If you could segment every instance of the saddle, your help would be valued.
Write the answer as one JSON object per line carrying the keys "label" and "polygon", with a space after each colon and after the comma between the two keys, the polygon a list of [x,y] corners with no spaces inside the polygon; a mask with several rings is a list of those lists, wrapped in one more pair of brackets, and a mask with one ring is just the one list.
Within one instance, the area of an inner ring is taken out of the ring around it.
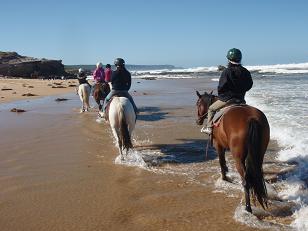
{"label": "saddle", "polygon": [[237,100],[232,100],[224,107],[217,111],[216,112],[214,116],[212,122],[213,120],[213,125],[214,127],[218,127],[221,121],[221,120],[226,112],[235,107],[246,107],[247,105],[245,101],[246,100],[239,100],[235,99]]}
{"label": "saddle", "polygon": [[104,117],[106,121],[109,121],[109,111],[110,105],[112,101],[115,97],[125,97],[127,98],[125,93],[117,93],[112,96],[112,97],[108,102],[106,106]]}

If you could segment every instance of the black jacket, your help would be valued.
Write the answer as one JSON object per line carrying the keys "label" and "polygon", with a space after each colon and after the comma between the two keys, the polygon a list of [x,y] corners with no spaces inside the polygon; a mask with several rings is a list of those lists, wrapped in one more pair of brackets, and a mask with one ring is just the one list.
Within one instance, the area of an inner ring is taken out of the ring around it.
{"label": "black jacket", "polygon": [[131,86],[131,75],[125,68],[123,69],[118,69],[112,73],[111,81],[112,85],[112,89],[115,90],[129,90]]}
{"label": "black jacket", "polygon": [[248,90],[250,90],[253,84],[253,83],[250,72],[247,69],[240,65],[236,65],[229,63],[228,68],[227,68],[223,71],[219,80],[218,91],[218,95],[219,99],[225,102],[231,99],[235,99],[244,100],[245,94]]}

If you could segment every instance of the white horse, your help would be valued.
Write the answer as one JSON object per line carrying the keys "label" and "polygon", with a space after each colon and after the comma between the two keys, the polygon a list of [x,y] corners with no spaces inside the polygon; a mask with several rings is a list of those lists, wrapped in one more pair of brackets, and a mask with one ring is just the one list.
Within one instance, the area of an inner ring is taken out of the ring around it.
{"label": "white horse", "polygon": [[88,84],[80,84],[79,88],[78,89],[78,94],[82,103],[82,107],[80,112],[88,111],[90,107],[89,100],[90,96],[91,88]]}
{"label": "white horse", "polygon": [[126,156],[128,153],[129,149],[133,147],[131,140],[131,136],[133,131],[135,127],[136,119],[136,115],[133,107],[130,101],[125,97],[114,97],[110,104],[109,111],[109,121],[112,131],[117,143],[122,160],[124,159],[123,154],[123,150],[127,149],[126,150]]}

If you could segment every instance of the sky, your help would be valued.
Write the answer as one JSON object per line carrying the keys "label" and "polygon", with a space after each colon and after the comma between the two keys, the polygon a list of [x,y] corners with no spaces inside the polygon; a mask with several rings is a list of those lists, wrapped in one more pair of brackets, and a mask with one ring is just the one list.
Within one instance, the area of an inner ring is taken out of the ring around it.
{"label": "sky", "polygon": [[15,51],[22,55],[40,58],[61,59],[65,65],[94,64],[100,61],[104,64],[113,62],[116,57],[123,57],[128,64],[170,64],[179,67],[190,67],[223,65],[227,63],[226,54],[231,47],[239,48],[243,54],[242,64],[247,65],[256,65],[298,63],[308,62],[308,0],[239,0],[235,1],[223,0],[121,0],[114,1],[98,0],[79,1],[51,0],[0,0],[0,51]]}

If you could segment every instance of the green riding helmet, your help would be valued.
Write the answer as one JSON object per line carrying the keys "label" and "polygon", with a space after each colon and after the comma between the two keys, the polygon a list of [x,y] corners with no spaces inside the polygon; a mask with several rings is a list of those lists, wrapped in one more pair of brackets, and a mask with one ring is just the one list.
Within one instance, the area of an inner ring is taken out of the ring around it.
{"label": "green riding helmet", "polygon": [[125,63],[124,59],[120,58],[116,58],[114,62],[114,65],[117,66],[123,67],[125,64]]}
{"label": "green riding helmet", "polygon": [[242,58],[242,54],[240,50],[236,48],[233,48],[229,50],[226,57],[227,57],[228,60],[236,63],[240,63]]}

